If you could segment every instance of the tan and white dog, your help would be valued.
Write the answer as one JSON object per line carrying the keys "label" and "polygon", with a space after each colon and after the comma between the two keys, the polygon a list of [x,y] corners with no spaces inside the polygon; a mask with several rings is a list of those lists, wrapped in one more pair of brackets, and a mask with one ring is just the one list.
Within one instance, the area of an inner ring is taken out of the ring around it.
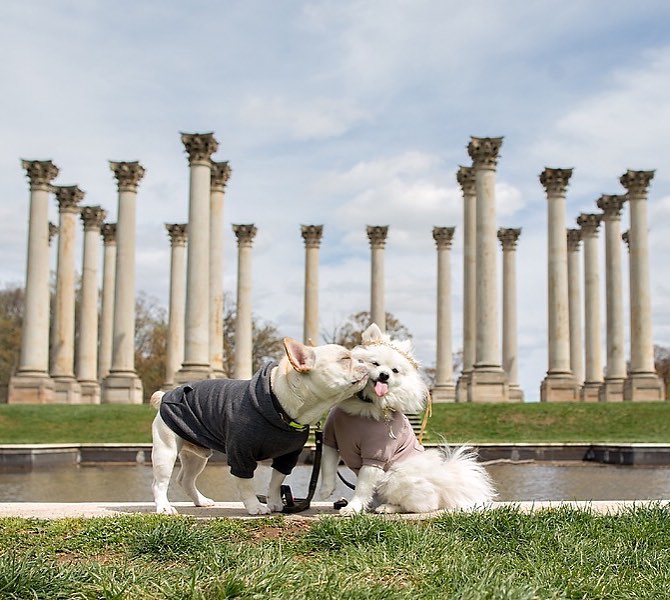
{"label": "tan and white dog", "polygon": [[495,495],[491,480],[472,449],[465,446],[424,450],[419,443],[405,414],[421,412],[428,395],[428,388],[420,376],[418,363],[411,354],[411,342],[392,340],[381,332],[375,323],[363,333],[362,344],[353,350],[354,357],[363,361],[368,368],[369,380],[363,390],[332,409],[324,429],[324,446],[322,459],[320,496],[325,499],[333,493],[339,457],[357,476],[356,490],[352,499],[339,513],[350,515],[373,509],[377,512],[390,513],[404,512],[419,513],[449,508],[466,508],[490,502]]}
{"label": "tan and white dog", "polygon": [[[195,483],[214,449],[225,452],[242,501],[249,515],[266,514],[283,509],[280,486],[295,465],[309,433],[309,426],[317,422],[331,407],[361,390],[367,382],[368,374],[365,365],[354,359],[350,350],[336,344],[308,347],[290,338],[284,338],[285,355],[278,364],[268,365],[255,374],[251,380],[204,380],[181,386],[166,393],[155,391],[150,402],[159,411],[152,424],[153,494],[157,513],[173,514],[177,511],[169,502],[167,492],[177,455],[182,463],[178,481],[197,506],[211,506],[214,502],[200,493]],[[257,497],[253,477],[257,461],[273,458],[267,505],[261,504]]]}

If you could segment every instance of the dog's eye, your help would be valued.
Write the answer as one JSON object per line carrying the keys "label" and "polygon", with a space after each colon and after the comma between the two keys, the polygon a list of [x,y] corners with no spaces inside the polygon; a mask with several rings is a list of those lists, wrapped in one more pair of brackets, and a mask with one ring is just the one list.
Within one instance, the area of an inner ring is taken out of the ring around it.
{"label": "dog's eye", "polygon": [[394,374],[398,374],[399,372],[400,371],[396,368],[393,368],[392,371]]}
{"label": "dog's eye", "polygon": [[380,366],[380,364],[378,362],[374,361],[373,360],[371,364],[376,367]]}

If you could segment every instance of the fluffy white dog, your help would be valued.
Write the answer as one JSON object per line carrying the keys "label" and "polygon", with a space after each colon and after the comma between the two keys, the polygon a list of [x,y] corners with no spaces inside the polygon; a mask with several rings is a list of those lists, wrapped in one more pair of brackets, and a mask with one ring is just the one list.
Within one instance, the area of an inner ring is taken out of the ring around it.
{"label": "fluffy white dog", "polygon": [[[308,347],[290,338],[284,338],[285,355],[278,364],[268,365],[255,374],[251,380],[204,380],[180,386],[166,393],[156,391],[151,398],[152,405],[159,410],[152,425],[153,446],[152,453],[154,479],[152,488],[157,512],[171,514],[176,512],[167,495],[171,474],[178,455],[182,464],[178,480],[196,506],[211,506],[214,502],[200,493],[196,486],[196,480],[214,449],[225,453],[241,499],[248,513],[253,515],[281,511],[283,507],[280,490],[281,484],[296,464],[309,433],[309,426],[315,423],[334,405],[361,390],[367,381],[368,373],[364,363],[354,359],[350,350],[335,344]],[[266,506],[257,499],[253,477],[258,460],[274,459]]]}
{"label": "fluffy white dog", "polygon": [[347,506],[339,510],[342,515],[350,515],[372,509],[382,513],[419,513],[451,508],[465,508],[490,502],[496,495],[487,472],[477,461],[476,451],[466,446],[425,450],[419,443],[405,414],[421,412],[429,392],[419,373],[419,365],[411,355],[411,341],[393,341],[381,332],[375,323],[363,333],[363,344],[353,349],[353,356],[367,364],[369,379],[363,390],[332,409],[325,425],[320,494],[324,499],[334,492],[337,466],[340,457],[358,476],[355,494]]}

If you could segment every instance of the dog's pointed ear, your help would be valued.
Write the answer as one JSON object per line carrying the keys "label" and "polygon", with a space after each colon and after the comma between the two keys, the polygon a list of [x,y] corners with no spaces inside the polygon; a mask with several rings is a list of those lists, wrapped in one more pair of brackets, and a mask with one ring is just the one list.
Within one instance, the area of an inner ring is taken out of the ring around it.
{"label": "dog's pointed ear", "polygon": [[383,339],[384,335],[379,327],[376,323],[372,323],[362,334],[362,340],[364,343],[367,342],[378,341]]}
{"label": "dog's pointed ear", "polygon": [[306,373],[310,371],[314,368],[316,360],[316,355],[313,349],[305,345],[290,337],[284,337],[283,342],[286,354],[293,368],[300,373]]}

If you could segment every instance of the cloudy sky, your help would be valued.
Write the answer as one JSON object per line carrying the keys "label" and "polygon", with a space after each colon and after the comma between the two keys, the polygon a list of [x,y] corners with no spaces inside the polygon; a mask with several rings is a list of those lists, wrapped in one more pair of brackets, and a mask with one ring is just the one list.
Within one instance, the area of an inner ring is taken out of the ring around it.
{"label": "cloudy sky", "polygon": [[[517,250],[520,382],[529,400],[536,400],[547,369],[546,197],[537,177],[545,166],[575,168],[568,192],[566,222],[572,227],[579,212],[596,212],[595,200],[603,193],[623,193],[617,178],[628,169],[656,169],[649,200],[654,342],[670,346],[670,58],[670,5],[664,0],[473,1],[423,0],[157,0],[104,2],[92,0],[4,0],[0,6],[0,134],[0,218],[4,224],[0,244],[0,285],[24,283],[29,191],[20,159],[52,159],[60,169],[57,184],[78,184],[86,193],[84,204],[100,204],[116,219],[116,187],[108,160],[139,160],[146,170],[138,195],[137,287],[167,305],[170,247],[163,223],[188,220],[188,163],[178,132],[214,132],[220,144],[214,160],[229,160],[234,171],[226,194],[225,290],[235,294],[236,253],[230,223],[254,223],[258,229],[253,252],[253,310],[257,317],[275,323],[282,334],[301,338],[304,249],[299,224],[324,224],[320,276],[321,329],[331,330],[352,312],[369,309],[370,264],[365,225],[389,225],[386,260],[386,308],[412,331],[419,359],[428,367],[435,361],[436,255],[432,226],[457,226],[452,254],[454,350],[461,348],[462,280],[462,199],[455,175],[459,164],[470,165],[466,149],[470,136],[505,136],[497,171],[497,216],[499,226],[524,228]],[[51,220],[57,221],[56,201],[52,201]],[[628,210],[623,211],[623,230],[628,227]]]}

